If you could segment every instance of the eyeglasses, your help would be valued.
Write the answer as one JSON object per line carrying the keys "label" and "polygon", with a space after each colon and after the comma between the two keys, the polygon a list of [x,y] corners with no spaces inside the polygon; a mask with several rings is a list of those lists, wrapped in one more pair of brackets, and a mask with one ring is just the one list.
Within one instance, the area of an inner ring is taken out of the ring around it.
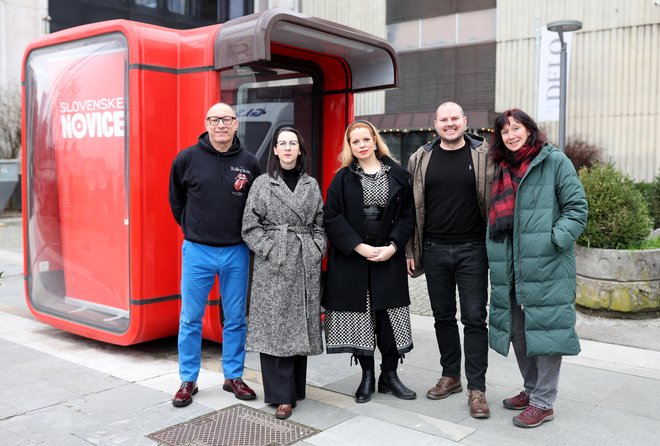
{"label": "eyeglasses", "polygon": [[227,116],[219,117],[215,116],[211,116],[206,119],[206,121],[212,126],[217,126],[222,120],[222,123],[226,126],[227,126],[231,125],[236,118],[232,116]]}
{"label": "eyeglasses", "polygon": [[290,141],[278,141],[276,144],[277,147],[283,149],[287,147],[287,146],[293,149],[294,148],[298,147],[299,143],[298,141],[292,141],[294,140]]}

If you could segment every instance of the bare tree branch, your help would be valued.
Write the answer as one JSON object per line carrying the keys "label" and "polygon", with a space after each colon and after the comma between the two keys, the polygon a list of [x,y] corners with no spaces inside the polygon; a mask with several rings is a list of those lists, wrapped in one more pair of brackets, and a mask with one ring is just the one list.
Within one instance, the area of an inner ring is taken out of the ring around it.
{"label": "bare tree branch", "polygon": [[5,159],[11,159],[18,158],[20,154],[21,144],[21,100],[20,91],[16,89],[3,88],[0,92],[0,158]]}

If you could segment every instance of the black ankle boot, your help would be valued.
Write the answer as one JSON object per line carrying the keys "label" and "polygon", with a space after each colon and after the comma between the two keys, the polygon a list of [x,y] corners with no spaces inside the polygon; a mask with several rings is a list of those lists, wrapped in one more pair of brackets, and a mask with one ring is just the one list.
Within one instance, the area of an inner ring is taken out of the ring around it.
{"label": "black ankle boot", "polygon": [[397,371],[382,371],[378,383],[378,393],[386,393],[391,392],[395,397],[407,400],[411,400],[416,398],[416,393],[405,386],[400,380],[396,372]]}
{"label": "black ankle boot", "polygon": [[375,389],[375,374],[374,370],[362,370],[362,378],[359,386],[355,394],[355,399],[356,403],[365,403],[371,400],[371,396]]}

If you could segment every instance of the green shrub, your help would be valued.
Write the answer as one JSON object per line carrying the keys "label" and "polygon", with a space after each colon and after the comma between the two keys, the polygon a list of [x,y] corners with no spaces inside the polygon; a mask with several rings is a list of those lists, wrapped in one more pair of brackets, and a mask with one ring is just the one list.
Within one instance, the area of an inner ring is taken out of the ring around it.
{"label": "green shrub", "polygon": [[649,214],[653,223],[653,228],[660,228],[660,170],[652,183],[643,182],[635,183],[635,187],[642,192],[648,207]]}
{"label": "green shrub", "polygon": [[656,179],[656,183],[640,182],[635,182],[634,184],[636,189],[640,191],[646,202],[650,217],[652,222],[653,228],[658,228],[660,225],[660,174]]}
{"label": "green shrub", "polygon": [[643,250],[652,249],[660,249],[660,236],[651,238],[629,245],[629,249]]}
{"label": "green shrub", "polygon": [[652,227],[646,203],[641,192],[636,189],[632,180],[611,164],[597,164],[590,168],[583,168],[578,172],[585,190],[589,207],[589,213],[587,225],[581,237],[577,240],[578,244],[590,247],[599,248],[624,249],[647,238]]}
{"label": "green shrub", "polygon": [[655,179],[646,195],[649,212],[650,216],[653,221],[653,228],[660,228],[660,169]]}

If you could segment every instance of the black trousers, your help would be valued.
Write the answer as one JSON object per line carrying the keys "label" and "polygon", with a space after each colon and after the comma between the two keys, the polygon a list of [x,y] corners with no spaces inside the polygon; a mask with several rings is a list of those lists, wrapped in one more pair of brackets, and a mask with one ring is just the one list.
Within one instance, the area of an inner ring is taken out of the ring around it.
{"label": "black trousers", "polygon": [[[397,366],[397,361],[399,357],[392,327],[386,310],[375,310],[375,326],[376,342],[382,357],[382,371],[395,371]],[[361,366],[362,370],[374,370],[375,366],[374,357],[371,355],[356,355]]]}
{"label": "black trousers", "polygon": [[486,309],[488,298],[488,266],[485,242],[474,242],[462,244],[439,244],[424,241],[423,261],[429,296],[435,322],[436,337],[440,353],[440,363],[442,367],[442,376],[457,377],[461,376],[461,346],[456,315],[456,287],[458,287],[461,317],[464,334],[465,372],[468,382],[468,389],[486,391],[485,379],[488,363],[488,342],[487,313]]}
{"label": "black trousers", "polygon": [[264,390],[264,401],[269,404],[288,404],[305,398],[307,356],[303,356],[281,357],[260,353],[260,358]]}
{"label": "black trousers", "polygon": [[[381,367],[383,371],[395,371],[399,355],[397,349],[393,331],[389,318],[387,314],[387,310],[375,310],[375,327],[376,343],[381,353],[382,359],[382,365]],[[381,220],[366,218],[367,238],[367,243],[372,244],[376,244],[377,235]],[[356,355],[361,366],[362,370],[375,370],[374,357],[371,355]],[[369,279],[368,286],[371,291],[371,265],[369,265]]]}

